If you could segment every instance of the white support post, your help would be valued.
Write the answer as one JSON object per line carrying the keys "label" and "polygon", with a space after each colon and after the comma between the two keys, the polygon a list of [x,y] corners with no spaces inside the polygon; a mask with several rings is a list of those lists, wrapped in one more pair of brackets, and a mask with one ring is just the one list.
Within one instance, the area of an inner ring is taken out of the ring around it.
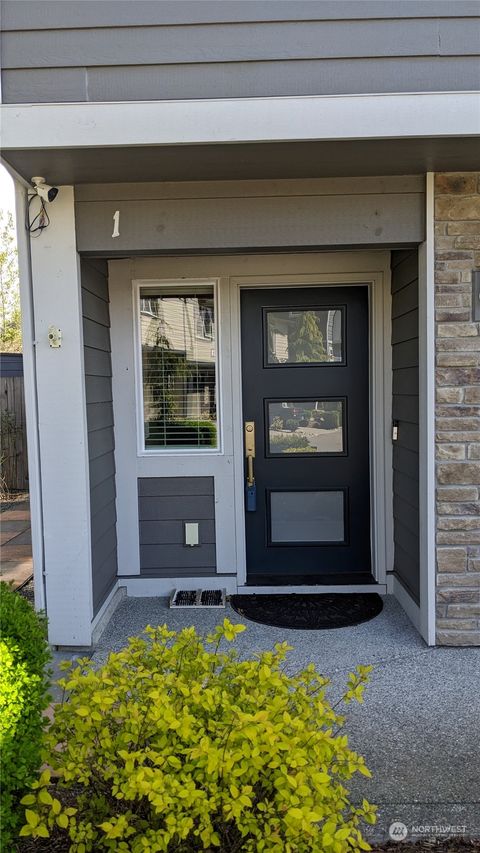
{"label": "white support post", "polygon": [[435,645],[436,552],[435,543],[435,295],[434,272],[434,173],[426,173],[426,240],[419,248],[419,377],[420,475],[419,489],[420,499],[420,632],[428,645]]}
{"label": "white support post", "polygon": [[15,180],[18,260],[19,268],[22,327],[24,388],[28,461],[29,493],[34,583],[35,608],[46,610],[44,578],[43,528],[42,509],[41,478],[38,425],[37,390],[36,383],[35,326],[34,319],[29,237],[25,228],[26,206],[26,189],[23,184]]}
{"label": "white support post", "polygon": [[[42,489],[45,583],[50,643],[64,646],[87,646],[91,645],[92,599],[89,481],[80,273],[79,258],[76,250],[73,187],[63,186],[53,204],[47,205],[51,224],[40,236],[31,239],[31,255],[38,411],[38,428]],[[50,325],[61,330],[61,347],[52,349],[48,339]]]}

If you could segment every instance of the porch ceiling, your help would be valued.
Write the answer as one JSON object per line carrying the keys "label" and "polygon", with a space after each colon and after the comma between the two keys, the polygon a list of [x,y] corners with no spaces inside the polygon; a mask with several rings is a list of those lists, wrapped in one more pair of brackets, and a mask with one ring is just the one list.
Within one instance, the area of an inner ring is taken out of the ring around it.
{"label": "porch ceiling", "polygon": [[3,161],[29,182],[32,175],[44,175],[50,184],[65,185],[91,183],[249,179],[339,177],[384,175],[422,174],[428,171],[466,171],[479,169],[478,137],[462,137],[434,138],[424,138],[303,142],[206,144],[198,145],[28,149],[11,149],[3,153]]}

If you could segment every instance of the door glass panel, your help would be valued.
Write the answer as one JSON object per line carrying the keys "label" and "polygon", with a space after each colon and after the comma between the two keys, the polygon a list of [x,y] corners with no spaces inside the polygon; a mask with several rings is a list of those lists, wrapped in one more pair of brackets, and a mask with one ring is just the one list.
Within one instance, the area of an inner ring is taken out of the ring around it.
{"label": "door glass panel", "polygon": [[270,517],[271,543],[343,542],[345,538],[344,513],[344,491],[301,491],[271,492],[270,497]]}
{"label": "door glass panel", "polygon": [[266,310],[266,344],[268,365],[311,364],[340,363],[344,362],[343,328],[342,316],[343,312],[341,308],[318,308],[293,310]]}
{"label": "door glass panel", "polygon": [[285,454],[341,454],[345,451],[344,432],[344,402],[340,400],[297,400],[293,401],[267,401],[268,451],[270,455]]}

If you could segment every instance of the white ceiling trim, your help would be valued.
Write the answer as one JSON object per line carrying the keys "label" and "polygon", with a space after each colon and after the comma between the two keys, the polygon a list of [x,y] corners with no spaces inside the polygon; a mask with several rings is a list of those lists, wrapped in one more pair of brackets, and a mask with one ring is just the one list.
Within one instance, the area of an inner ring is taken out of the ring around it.
{"label": "white ceiling trim", "polygon": [[2,144],[4,152],[11,149],[34,149],[238,143],[254,143],[278,141],[311,141],[468,136],[480,135],[480,92],[430,93],[201,100],[2,105]]}

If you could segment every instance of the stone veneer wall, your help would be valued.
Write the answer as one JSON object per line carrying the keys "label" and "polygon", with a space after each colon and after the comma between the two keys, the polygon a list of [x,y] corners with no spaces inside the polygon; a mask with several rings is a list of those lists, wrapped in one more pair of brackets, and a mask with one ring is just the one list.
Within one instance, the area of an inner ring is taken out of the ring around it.
{"label": "stone veneer wall", "polygon": [[480,645],[480,324],[472,322],[471,282],[473,269],[480,269],[480,172],[470,173],[440,173],[435,176],[435,297],[436,319],[436,400],[437,514],[437,643],[443,645]]}

